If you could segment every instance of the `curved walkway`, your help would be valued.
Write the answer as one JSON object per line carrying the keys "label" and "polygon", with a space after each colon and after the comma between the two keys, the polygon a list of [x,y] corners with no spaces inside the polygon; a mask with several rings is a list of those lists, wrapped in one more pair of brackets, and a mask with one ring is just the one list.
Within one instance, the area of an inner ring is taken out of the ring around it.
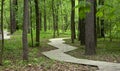
{"label": "curved walkway", "polygon": [[96,61],[84,59],[79,59],[74,57],[64,53],[66,52],[77,49],[77,47],[71,46],[63,43],[66,42],[62,40],[65,38],[56,38],[54,39],[50,39],[51,42],[49,43],[48,44],[57,48],[58,48],[58,49],[45,52],[43,52],[44,55],[51,59],[58,60],[58,61],[62,61],[74,63],[81,64],[89,65],[98,66],[99,70],[96,71],[120,71],[120,64],[118,63],[105,62],[101,61]]}

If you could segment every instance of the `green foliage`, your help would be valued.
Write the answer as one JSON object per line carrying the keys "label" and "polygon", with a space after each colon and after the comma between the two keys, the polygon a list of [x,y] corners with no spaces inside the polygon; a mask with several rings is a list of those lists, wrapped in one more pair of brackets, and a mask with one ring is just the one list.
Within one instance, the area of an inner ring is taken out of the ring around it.
{"label": "green foliage", "polygon": [[[119,21],[120,17],[119,15],[120,13],[119,7],[120,9],[120,3],[119,5],[120,1],[118,0],[105,0],[104,3],[104,5],[101,5],[97,3],[97,15],[96,13],[97,17],[101,20],[104,20],[104,25],[106,37],[110,36],[110,29],[112,32],[111,36],[112,34],[112,38],[119,38],[118,34],[120,33],[118,29],[120,28],[119,26],[120,22],[119,24],[120,20]],[[97,0],[99,1],[101,0]]]}
{"label": "green foliage", "polygon": [[77,4],[76,8],[80,8],[79,14],[80,16],[79,15],[80,19],[82,19],[86,17],[86,13],[90,12],[90,9],[91,3],[86,1],[86,0],[82,1],[80,1],[78,5]]}
{"label": "green foliage", "polygon": [[10,65],[11,63],[11,61],[9,60],[4,60],[4,63],[2,64],[6,65]]}
{"label": "green foliage", "polygon": [[97,14],[96,12],[97,17],[103,18],[102,17],[104,16],[103,11],[104,13],[104,6],[102,5],[98,5],[97,8]]}

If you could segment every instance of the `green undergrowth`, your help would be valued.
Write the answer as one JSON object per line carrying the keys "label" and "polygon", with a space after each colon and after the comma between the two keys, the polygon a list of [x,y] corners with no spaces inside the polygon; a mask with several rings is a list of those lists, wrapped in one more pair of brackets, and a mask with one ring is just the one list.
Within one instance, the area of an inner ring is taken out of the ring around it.
{"label": "green undergrowth", "polygon": [[[35,44],[35,31],[33,31],[33,39],[34,47],[31,47],[31,36],[32,35],[28,34],[28,38],[29,52],[29,61],[27,62],[22,61],[22,31],[20,30],[18,31],[16,31],[12,36],[11,34],[11,39],[7,40],[5,40],[4,54],[3,57],[4,57],[3,61],[3,65],[4,66],[0,67],[0,70],[1,71],[1,69],[3,69],[7,67],[12,68],[18,67],[25,66],[29,64],[36,65],[38,64],[43,65],[46,67],[48,67],[52,65],[50,64],[54,64],[54,60],[49,59],[43,55],[42,54],[41,52],[52,50],[57,49],[47,44],[48,43],[50,38],[53,38],[53,35],[51,31],[49,31],[45,32],[41,31],[40,40],[40,47],[36,47]],[[67,32],[63,33],[60,33],[60,36],[57,38],[62,37],[68,37],[70,33],[66,33]]]}
{"label": "green undergrowth", "polygon": [[120,41],[119,39],[112,39],[114,40],[110,42],[108,38],[105,39],[101,38],[103,39],[98,39],[96,51],[96,55],[89,56],[85,55],[84,54],[85,50],[85,46],[81,46],[79,41],[77,40],[75,40],[75,43],[71,43],[70,39],[66,39],[65,42],[66,40],[66,44],[67,44],[78,47],[77,49],[72,51],[68,52],[67,53],[75,57],[80,58],[94,60],[102,61],[115,62],[119,63],[120,61],[120,43],[119,45]]}

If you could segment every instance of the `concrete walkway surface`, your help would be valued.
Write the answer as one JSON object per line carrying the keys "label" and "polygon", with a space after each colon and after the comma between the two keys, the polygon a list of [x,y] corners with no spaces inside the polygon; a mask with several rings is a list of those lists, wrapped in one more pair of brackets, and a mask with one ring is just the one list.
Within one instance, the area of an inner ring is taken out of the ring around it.
{"label": "concrete walkway surface", "polygon": [[[4,39],[10,39],[10,35],[7,35],[10,33],[6,31],[4,31]],[[2,34],[0,34],[0,41],[2,38]]]}
{"label": "concrete walkway surface", "polygon": [[56,38],[54,39],[50,39],[50,42],[48,44],[57,48],[59,48],[54,50],[43,52],[44,55],[51,59],[61,61],[74,63],[81,64],[89,65],[96,66],[100,69],[96,71],[120,71],[120,64],[118,63],[114,63],[101,61],[97,61],[85,59],[79,59],[74,57],[64,53],[70,51],[77,49],[77,47],[71,46],[63,43],[66,42],[62,40],[66,38]]}

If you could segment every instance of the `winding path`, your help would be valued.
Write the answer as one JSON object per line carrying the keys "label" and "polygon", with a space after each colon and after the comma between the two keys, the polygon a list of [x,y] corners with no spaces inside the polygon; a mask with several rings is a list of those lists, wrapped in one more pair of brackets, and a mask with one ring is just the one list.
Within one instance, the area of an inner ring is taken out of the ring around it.
{"label": "winding path", "polygon": [[[10,35],[7,35],[10,33],[6,31],[4,31],[4,39],[10,39]],[[0,41],[2,38],[2,34],[0,34]]]}
{"label": "winding path", "polygon": [[51,59],[58,60],[58,61],[62,61],[74,63],[81,64],[89,65],[98,66],[99,70],[96,71],[120,71],[120,64],[118,63],[105,62],[101,61],[96,61],[84,59],[79,59],[74,57],[64,53],[66,52],[77,49],[77,47],[71,46],[63,43],[66,42],[62,40],[65,38],[56,38],[54,39],[50,39],[51,42],[49,43],[48,44],[57,48],[58,48],[58,49],[45,52],[43,52],[44,55]]}

